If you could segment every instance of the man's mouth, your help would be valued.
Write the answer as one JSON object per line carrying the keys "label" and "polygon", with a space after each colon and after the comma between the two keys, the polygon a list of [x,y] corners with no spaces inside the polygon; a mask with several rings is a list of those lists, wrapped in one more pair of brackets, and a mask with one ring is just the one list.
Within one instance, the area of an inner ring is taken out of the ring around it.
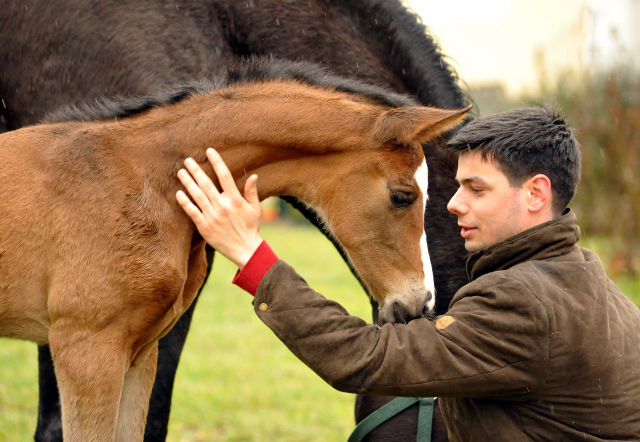
{"label": "man's mouth", "polygon": [[461,236],[466,239],[470,237],[470,236],[478,229],[474,227],[462,226],[461,232]]}

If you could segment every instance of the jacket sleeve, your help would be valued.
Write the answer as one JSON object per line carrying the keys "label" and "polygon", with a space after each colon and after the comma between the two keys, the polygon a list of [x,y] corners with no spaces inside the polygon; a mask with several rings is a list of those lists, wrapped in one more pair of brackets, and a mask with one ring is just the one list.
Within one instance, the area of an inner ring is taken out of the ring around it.
{"label": "jacket sleeve", "polygon": [[472,283],[457,293],[445,320],[435,322],[425,318],[413,320],[407,324],[386,324],[381,327],[367,323],[358,317],[350,316],[343,307],[313,291],[293,269],[281,260],[269,269],[259,286],[253,304],[260,318],[296,356],[333,387],[344,392],[404,396],[431,396],[503,398],[525,398],[544,383],[548,358],[548,321],[546,312],[538,300],[520,283],[512,278],[502,277],[488,288]]}

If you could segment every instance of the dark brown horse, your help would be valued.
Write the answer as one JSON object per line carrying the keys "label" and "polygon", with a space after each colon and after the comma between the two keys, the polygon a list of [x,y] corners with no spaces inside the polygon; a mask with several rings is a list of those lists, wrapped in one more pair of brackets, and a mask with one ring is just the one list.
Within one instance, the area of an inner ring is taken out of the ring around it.
{"label": "dark brown horse", "polygon": [[[456,78],[423,25],[396,0],[312,0],[305,2],[264,1],[189,1],[178,6],[150,0],[130,2],[75,0],[61,8],[46,1],[6,2],[0,10],[0,115],[10,129],[39,121],[45,113],[65,104],[76,104],[88,99],[113,94],[148,94],[166,86],[217,73],[235,57],[253,54],[270,54],[282,58],[316,61],[343,75],[411,94],[422,104],[448,108],[462,107],[466,101],[456,83]],[[428,237],[437,292],[437,313],[445,311],[452,295],[466,280],[464,269],[465,250],[457,232],[455,218],[446,212],[446,203],[455,190],[455,162],[435,143],[424,144],[425,155],[431,168]],[[174,374],[190,321],[191,308],[160,343],[158,376],[154,387],[146,435],[149,441],[165,440]],[[40,401],[37,440],[60,440],[58,397],[48,348],[42,347],[40,351]],[[302,209],[312,220],[314,215]]]}

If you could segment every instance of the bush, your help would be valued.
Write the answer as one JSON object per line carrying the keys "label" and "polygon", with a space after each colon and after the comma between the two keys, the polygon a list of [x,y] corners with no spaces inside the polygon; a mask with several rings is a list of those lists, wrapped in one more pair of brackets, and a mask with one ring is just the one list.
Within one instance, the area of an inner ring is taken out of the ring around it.
{"label": "bush", "polygon": [[610,271],[614,274],[629,272],[636,274],[640,272],[640,262],[638,250],[640,246],[640,74],[629,69],[619,68],[612,71],[590,75],[565,74],[553,87],[543,87],[543,101],[557,103],[570,124],[576,129],[576,135],[582,146],[582,176],[577,195],[571,205],[575,209],[584,234],[608,237],[611,245]]}

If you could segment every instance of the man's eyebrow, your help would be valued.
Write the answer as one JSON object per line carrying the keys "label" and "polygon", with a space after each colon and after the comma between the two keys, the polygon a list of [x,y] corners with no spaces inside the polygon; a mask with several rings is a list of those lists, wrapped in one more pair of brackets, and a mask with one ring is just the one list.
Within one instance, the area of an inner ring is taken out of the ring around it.
{"label": "man's eyebrow", "polygon": [[486,180],[485,180],[479,176],[470,176],[472,177],[464,178],[461,180],[456,179],[456,181],[459,185],[472,184],[478,183],[483,184],[487,184]]}

